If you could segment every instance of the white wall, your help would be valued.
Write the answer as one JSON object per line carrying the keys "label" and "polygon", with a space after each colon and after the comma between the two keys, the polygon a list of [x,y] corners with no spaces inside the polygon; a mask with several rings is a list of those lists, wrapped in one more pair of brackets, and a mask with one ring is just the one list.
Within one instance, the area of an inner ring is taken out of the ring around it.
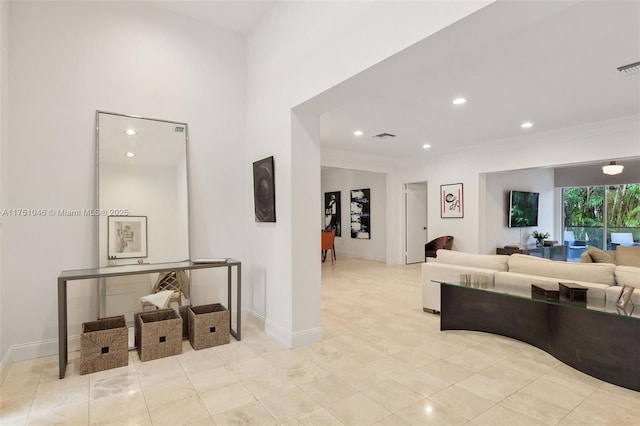
{"label": "white wall", "polygon": [[[335,247],[337,255],[341,257],[352,257],[386,262],[387,231],[386,227],[387,223],[386,175],[381,173],[342,169],[331,169],[321,171],[321,205],[324,206],[324,194],[328,192],[341,191],[341,212],[342,236],[335,239]],[[351,239],[350,228],[350,190],[370,188],[371,200],[371,240]],[[325,217],[321,210],[322,217]]]}
{"label": "white wall", "polygon": [[[500,189],[489,188],[491,184],[504,184],[486,180],[488,173],[507,171],[519,171],[615,158],[636,157],[640,154],[638,139],[640,132],[640,120],[635,116],[542,133],[533,133],[522,137],[499,141],[471,150],[434,157],[421,164],[409,162],[401,164],[398,180],[402,182],[428,181],[428,226],[433,235],[454,235],[456,250],[483,253],[495,252],[496,242],[493,233],[504,226],[504,213],[496,214],[495,201],[487,198],[487,193],[494,193]],[[440,184],[462,182],[464,186],[464,219],[441,219],[438,213]],[[524,185],[529,179],[543,178],[545,195],[553,185],[553,179],[543,171],[537,172],[524,172],[522,180],[511,175]],[[554,229],[550,227],[544,230],[554,233],[554,239],[561,240],[558,224],[554,222]],[[390,232],[401,232],[402,220],[398,219]],[[516,237],[507,234],[505,238],[509,242]],[[533,188],[538,184],[529,180],[529,185]],[[558,202],[548,199],[545,203]],[[548,223],[546,218],[540,227]]]}
{"label": "white wall", "polygon": [[[320,209],[320,155],[318,131],[319,116],[312,113],[303,117],[301,112],[289,113],[295,106],[482,7],[490,2],[473,1],[465,2],[430,1],[426,2],[284,2],[275,4],[257,28],[250,33],[247,40],[247,153],[245,170],[249,174],[251,162],[273,154],[276,162],[276,182],[277,224],[254,224],[252,211],[248,209],[246,214],[251,244],[252,269],[245,275],[252,290],[250,308],[255,317],[265,322],[267,332],[286,344],[294,346],[319,340],[320,276],[318,257],[320,238],[315,220]],[[391,214],[398,212],[395,206]],[[251,186],[247,183],[247,194]]]}
{"label": "white wall", "polygon": [[[244,218],[238,212],[248,211],[247,199],[242,195],[248,184],[244,147],[245,50],[243,37],[137,2],[11,2],[9,9],[9,91],[8,120],[11,124],[7,138],[2,138],[2,208],[57,208],[78,209],[95,207],[95,110],[103,110],[189,123],[192,248],[192,257],[234,257],[248,262],[245,249]],[[27,217],[23,218],[4,218],[2,248],[2,297],[0,313],[3,324],[0,353],[5,361],[56,353],[57,326],[56,279],[61,270],[93,267],[97,262],[96,219],[79,217]],[[69,311],[71,336],[79,334],[80,323],[95,316],[95,296],[84,281],[70,284]]]}
{"label": "white wall", "polygon": [[[9,2],[0,2],[0,177],[2,174],[2,169],[3,145],[7,139],[8,129],[7,113],[8,97],[8,45],[9,23]],[[5,296],[5,289],[3,285],[3,276],[2,251],[3,227],[4,221],[0,216],[0,308]],[[3,321],[2,315],[0,315],[0,338],[6,331],[7,322]],[[2,199],[2,186],[0,183],[0,209],[5,208]],[[0,352],[0,361],[2,358],[2,352]]]}
{"label": "white wall", "polygon": [[[549,232],[552,240],[562,241],[562,235],[555,232],[554,223],[554,217],[557,206],[554,199],[554,174],[553,169],[529,169],[521,171],[490,173],[485,176],[486,180],[485,215],[487,219],[485,229],[486,233],[481,253],[495,253],[495,248],[514,243],[521,245],[532,244],[536,241],[529,235],[535,229],[541,232]],[[517,190],[539,193],[538,227],[509,228],[507,218],[509,210],[509,190]]]}

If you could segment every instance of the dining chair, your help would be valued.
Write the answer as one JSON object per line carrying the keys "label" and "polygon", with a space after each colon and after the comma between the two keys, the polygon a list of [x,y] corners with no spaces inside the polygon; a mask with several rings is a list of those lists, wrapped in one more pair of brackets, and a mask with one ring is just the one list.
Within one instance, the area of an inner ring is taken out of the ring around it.
{"label": "dining chair", "polygon": [[322,246],[321,250],[324,255],[323,258],[323,263],[326,256],[328,250],[331,250],[331,257],[332,265],[334,264],[334,260],[336,260],[335,251],[335,231],[324,231],[321,233],[322,237]]}

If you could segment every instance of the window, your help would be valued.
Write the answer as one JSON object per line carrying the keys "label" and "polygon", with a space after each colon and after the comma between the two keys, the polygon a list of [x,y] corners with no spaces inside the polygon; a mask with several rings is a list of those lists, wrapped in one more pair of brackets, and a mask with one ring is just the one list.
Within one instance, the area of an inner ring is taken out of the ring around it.
{"label": "window", "polygon": [[[566,235],[572,235],[576,240],[585,241],[587,245],[591,245],[603,249],[615,249],[618,244],[631,244],[640,242],[640,184],[624,184],[626,185],[579,187],[563,188],[563,195],[564,220],[565,242],[568,242]],[[612,242],[612,232],[615,236]]]}

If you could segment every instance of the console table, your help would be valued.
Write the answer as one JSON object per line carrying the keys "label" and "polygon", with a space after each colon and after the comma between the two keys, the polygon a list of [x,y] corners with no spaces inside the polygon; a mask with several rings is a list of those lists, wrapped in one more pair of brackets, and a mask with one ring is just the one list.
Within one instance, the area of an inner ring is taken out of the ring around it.
{"label": "console table", "polygon": [[566,245],[556,245],[539,247],[534,244],[520,247],[512,247],[496,248],[496,254],[501,255],[510,255],[515,253],[526,254],[549,259],[556,260],[566,261],[567,257],[566,249]]}
{"label": "console table", "polygon": [[615,301],[594,300],[587,304],[574,304],[569,302],[535,299],[525,294],[502,293],[498,288],[482,289],[459,284],[435,281],[441,284],[441,330],[469,330],[487,332],[513,338],[528,343],[545,351],[564,363],[585,373],[613,384],[640,392],[640,364],[638,357],[638,343],[640,339],[640,314],[621,310],[615,307]]}
{"label": "console table", "polygon": [[[68,359],[67,301],[67,281],[94,279],[141,274],[214,268],[227,268],[228,281],[227,279],[228,308],[230,312],[230,333],[237,341],[241,340],[241,262],[228,258],[227,262],[211,263],[193,263],[189,261],[155,264],[140,264],[97,268],[78,270],[63,270],[57,280],[58,290],[58,325],[59,347],[59,379],[64,378]],[[237,298],[236,303],[236,331],[232,327],[232,268],[236,269]]]}

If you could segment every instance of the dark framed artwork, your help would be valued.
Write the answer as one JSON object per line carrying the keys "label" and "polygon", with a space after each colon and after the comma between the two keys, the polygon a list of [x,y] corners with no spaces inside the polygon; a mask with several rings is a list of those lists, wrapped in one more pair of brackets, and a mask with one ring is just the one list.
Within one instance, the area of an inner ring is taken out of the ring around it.
{"label": "dark framed artwork", "polygon": [[335,230],[335,236],[341,236],[341,194],[340,190],[335,192],[328,192],[324,194],[324,230]]}
{"label": "dark framed artwork", "polygon": [[371,239],[370,202],[370,188],[365,189],[350,190],[351,198],[350,210],[351,218],[351,238],[358,239]]}
{"label": "dark framed artwork", "polygon": [[463,184],[460,183],[453,184],[441,185],[441,218],[464,218],[463,201]]}
{"label": "dark framed artwork", "polygon": [[274,157],[272,156],[253,163],[254,197],[255,222],[276,222],[275,197]]}
{"label": "dark framed artwork", "polygon": [[143,258],[148,256],[147,243],[147,216],[108,216],[108,255],[109,259],[137,258]]}

